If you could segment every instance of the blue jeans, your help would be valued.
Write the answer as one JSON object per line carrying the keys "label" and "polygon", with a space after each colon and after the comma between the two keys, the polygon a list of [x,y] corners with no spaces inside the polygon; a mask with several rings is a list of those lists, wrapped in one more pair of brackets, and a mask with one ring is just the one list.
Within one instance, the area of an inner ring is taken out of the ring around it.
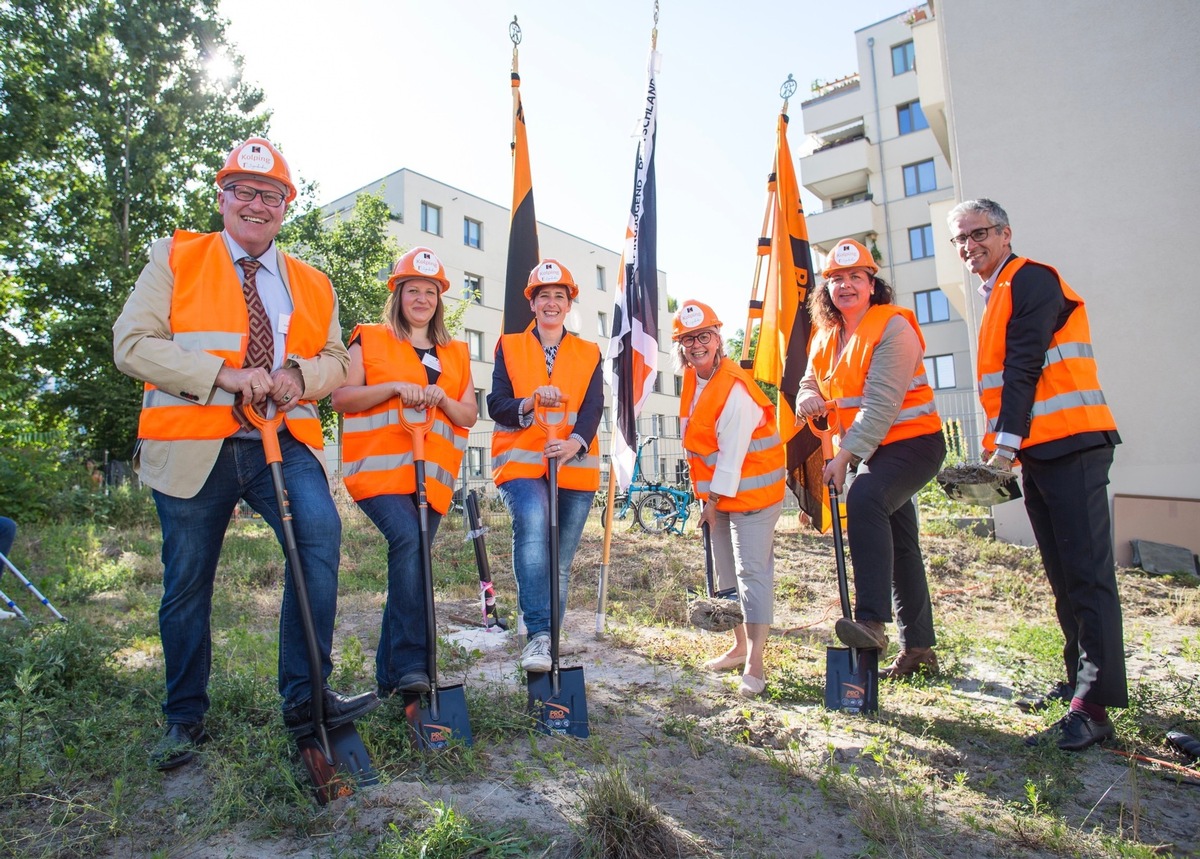
{"label": "blue jeans", "polygon": [[[212,651],[210,621],[215,574],[226,528],[239,499],[244,499],[271,526],[283,546],[283,531],[271,475],[260,439],[226,439],[205,484],[194,498],[177,498],[155,490],[153,494],[163,532],[164,593],[158,616],[165,663],[167,700],[162,708],[168,723],[195,723],[202,719],[211,704],[207,693]],[[341,522],[331,497],[326,472],[309,449],[285,431],[280,433],[284,478],[293,515],[293,526],[313,614],[323,679],[333,670],[330,656],[336,604]],[[280,618],[278,683],[284,709],[307,702],[312,694],[307,646],[292,584],[293,569],[287,561]]]}
{"label": "blue jeans", "polygon": [[[376,679],[380,688],[390,692],[396,688],[401,677],[410,672],[427,670],[425,595],[420,540],[419,517],[415,494],[404,495],[388,494],[358,500],[358,504],[388,541],[388,592],[382,618],[380,638],[376,656]],[[432,544],[442,517],[435,509],[428,508],[429,540]]]}
{"label": "blue jeans", "polygon": [[[549,489],[547,480],[542,478],[522,478],[508,481],[498,486],[501,497],[511,515],[513,524],[513,564],[518,590],[518,597],[529,639],[550,629],[549,515]],[[566,610],[569,571],[593,502],[594,491],[569,490],[560,487],[558,492],[560,623]]]}

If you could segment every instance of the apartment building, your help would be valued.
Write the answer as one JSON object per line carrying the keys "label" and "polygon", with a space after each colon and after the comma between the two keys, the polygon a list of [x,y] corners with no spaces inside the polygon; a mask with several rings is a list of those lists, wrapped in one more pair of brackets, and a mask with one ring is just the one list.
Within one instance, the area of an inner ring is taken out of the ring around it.
{"label": "apartment building", "polygon": [[820,210],[808,213],[807,224],[817,270],[829,249],[842,237],[856,238],[872,250],[881,268],[881,275],[896,289],[896,302],[914,310],[926,340],[926,369],[943,417],[960,419],[969,433],[968,445],[975,442],[974,376],[965,306],[960,290],[944,291],[938,278],[936,245],[947,240],[937,214],[955,201],[952,169],[921,97],[911,13],[903,13],[855,31],[859,70],[831,81],[814,83],[814,95],[802,103],[802,121],[806,136],[799,159],[800,183],[819,200]]}
{"label": "apartment building", "polygon": [[[467,342],[472,358],[472,372],[481,419],[472,432],[463,467],[468,480],[486,480],[490,474],[489,451],[491,424],[485,401],[491,386],[494,350],[502,328],[510,209],[408,169],[401,169],[322,207],[327,217],[350,214],[360,193],[369,193],[383,197],[391,212],[389,230],[403,250],[417,245],[430,247],[440,257],[453,286],[446,299],[469,302],[460,336]],[[613,308],[621,258],[619,253],[548,225],[538,223],[540,255],[557,259],[571,271],[581,291],[567,322],[568,330],[599,345],[605,355],[613,321]],[[683,378],[675,372],[669,352],[659,351],[657,384],[643,411],[638,425],[644,434],[679,437],[678,400]],[[658,271],[660,346],[670,348],[666,273]],[[601,428],[602,453],[607,459],[612,422],[611,396],[606,386],[607,402]],[[654,462],[645,460],[642,467],[673,476],[676,465],[664,449]]]}

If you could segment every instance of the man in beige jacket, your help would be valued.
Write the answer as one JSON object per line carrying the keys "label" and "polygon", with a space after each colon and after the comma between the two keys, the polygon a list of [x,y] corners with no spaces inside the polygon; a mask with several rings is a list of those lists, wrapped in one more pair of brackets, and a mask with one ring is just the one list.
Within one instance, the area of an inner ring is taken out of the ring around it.
{"label": "man in beige jacket", "polygon": [[[165,734],[152,751],[151,763],[164,771],[187,763],[208,736],[204,728],[212,648],[210,620],[215,574],[225,530],[238,501],[244,499],[283,539],[280,517],[260,434],[247,426],[239,410],[246,402],[270,416],[277,410],[285,416],[279,435],[297,542],[313,613],[324,678],[330,675],[341,529],[325,472],[317,402],[343,383],[350,359],[341,339],[336,296],[326,275],[277,249],[274,241],[296,192],[286,161],[269,141],[254,137],[234,148],[217,178],[224,231],[206,234],[177,231],[172,238],[157,241],[114,328],[114,358],[120,370],[146,383],[134,461],[139,478],[152,489],[163,532],[164,593],[158,617],[166,672]],[[311,731],[311,685],[307,651],[289,566],[285,578],[279,630],[279,685],[286,727],[298,740]],[[328,727],[347,723],[379,706],[374,692],[347,698],[323,686]]]}

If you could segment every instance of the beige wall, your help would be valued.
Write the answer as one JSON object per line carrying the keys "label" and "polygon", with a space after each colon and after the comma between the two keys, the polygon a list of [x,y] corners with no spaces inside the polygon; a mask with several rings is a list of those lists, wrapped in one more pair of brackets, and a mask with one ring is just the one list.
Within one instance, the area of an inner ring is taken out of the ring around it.
{"label": "beige wall", "polygon": [[[1200,288],[1195,282],[1196,203],[1200,196],[1200,171],[1196,162],[1200,140],[1200,99],[1194,90],[1200,74],[1196,37],[1200,30],[1200,3],[1189,0],[1156,0],[1139,4],[1106,0],[1008,0],[1001,6],[979,0],[939,0],[936,6],[951,127],[951,156],[959,199],[990,196],[1009,211],[1016,252],[1055,266],[1088,303],[1101,379],[1123,438],[1112,473],[1112,493],[1200,498],[1200,385],[1196,377],[1200,361]],[[965,297],[978,302],[972,285]]]}

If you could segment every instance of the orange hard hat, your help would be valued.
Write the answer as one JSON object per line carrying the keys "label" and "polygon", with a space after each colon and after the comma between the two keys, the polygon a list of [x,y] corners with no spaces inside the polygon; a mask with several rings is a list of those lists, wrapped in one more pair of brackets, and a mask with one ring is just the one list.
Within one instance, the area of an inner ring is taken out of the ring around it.
{"label": "orange hard hat", "polygon": [[827,278],[836,271],[857,268],[869,269],[873,274],[879,271],[879,267],[871,253],[863,244],[850,238],[846,238],[839,241],[827,256],[822,276]]}
{"label": "orange hard hat", "polygon": [[704,328],[721,328],[723,324],[709,305],[693,300],[688,300],[682,304],[673,319],[672,340],[677,341],[690,332]]}
{"label": "orange hard hat", "polygon": [[292,181],[289,168],[281,153],[267,139],[260,137],[252,137],[234,147],[230,153],[224,166],[216,175],[216,183],[218,187],[224,187],[225,178],[236,175],[258,177],[280,183],[286,191],[285,200],[290,203],[297,197],[297,190]]}
{"label": "orange hard hat", "polygon": [[558,285],[565,286],[568,290],[569,300],[574,301],[578,296],[579,290],[569,270],[555,259],[545,258],[530,272],[524,294],[527,300],[532,300],[534,294],[537,289],[544,286]]}
{"label": "orange hard hat", "polygon": [[440,260],[431,249],[424,247],[415,247],[407,252],[397,261],[387,282],[389,291],[394,291],[399,284],[408,279],[423,278],[438,283],[443,294],[449,290],[450,284],[443,265]]}

